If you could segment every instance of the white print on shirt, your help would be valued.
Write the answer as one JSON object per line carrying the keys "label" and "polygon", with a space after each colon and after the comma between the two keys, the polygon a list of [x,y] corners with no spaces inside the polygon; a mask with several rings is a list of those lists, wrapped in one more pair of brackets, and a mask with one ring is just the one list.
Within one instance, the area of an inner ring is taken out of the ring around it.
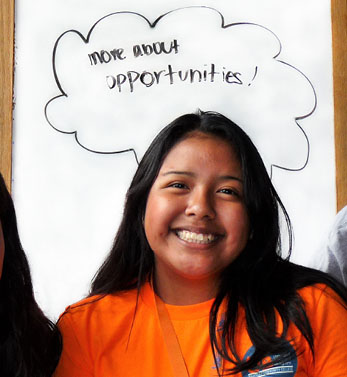
{"label": "white print on shirt", "polygon": [[[288,356],[287,360],[278,365],[275,360],[278,359],[280,355],[270,355],[265,358],[256,370],[242,372],[242,377],[294,377],[296,373],[297,369],[297,357],[295,352],[293,348],[289,342],[287,342],[287,350]],[[220,355],[216,355],[215,365],[211,369],[220,369],[222,366],[222,359]],[[244,356],[243,360],[247,360],[254,352],[255,350],[254,346],[251,346]],[[218,324],[217,331],[222,331],[224,324],[224,314]],[[265,368],[261,366],[265,364],[270,362],[274,363],[272,365]]]}
{"label": "white print on shirt", "polygon": [[[291,377],[295,376],[297,369],[297,357],[295,351],[288,341],[287,343],[288,355],[288,359],[280,364],[276,363],[276,359],[278,359],[280,355],[270,355],[263,360],[262,365],[270,362],[274,363],[270,366],[264,369],[261,365],[256,370],[248,371],[242,371],[242,377]],[[253,353],[254,353],[255,349],[253,345],[246,353],[244,360],[248,359]]]}

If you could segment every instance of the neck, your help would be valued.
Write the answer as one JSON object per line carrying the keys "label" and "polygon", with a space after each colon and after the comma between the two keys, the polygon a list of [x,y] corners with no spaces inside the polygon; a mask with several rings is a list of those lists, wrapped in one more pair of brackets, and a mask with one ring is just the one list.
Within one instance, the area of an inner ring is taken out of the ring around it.
{"label": "neck", "polygon": [[216,279],[211,277],[203,279],[187,279],[183,277],[171,276],[168,274],[162,274],[155,272],[154,287],[156,294],[166,303],[172,305],[192,305],[210,300],[216,296],[218,290]]}

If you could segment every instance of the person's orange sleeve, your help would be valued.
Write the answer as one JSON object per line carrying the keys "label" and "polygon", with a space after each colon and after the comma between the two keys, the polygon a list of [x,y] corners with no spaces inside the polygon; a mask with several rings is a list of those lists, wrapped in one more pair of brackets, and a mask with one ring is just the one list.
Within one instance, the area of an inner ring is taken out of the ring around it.
{"label": "person's orange sleeve", "polygon": [[341,299],[329,288],[323,288],[320,295],[316,297],[317,302],[312,304],[312,310],[314,314],[310,316],[310,320],[314,335],[314,349],[315,351],[312,370],[315,372],[311,376],[318,377],[347,377],[347,311]]}
{"label": "person's orange sleeve", "polygon": [[80,343],[82,339],[78,339],[74,331],[74,327],[69,313],[66,313],[61,316],[58,325],[63,337],[63,351],[60,360],[53,377],[86,377],[93,376],[93,367],[90,363],[90,360],[86,354],[86,344],[83,348]]}

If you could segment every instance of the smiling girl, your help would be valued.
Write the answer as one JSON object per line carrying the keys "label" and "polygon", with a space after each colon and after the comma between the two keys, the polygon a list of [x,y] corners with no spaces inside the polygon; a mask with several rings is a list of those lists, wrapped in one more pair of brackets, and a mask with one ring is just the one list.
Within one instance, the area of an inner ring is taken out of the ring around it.
{"label": "smiling girl", "polygon": [[341,377],[346,375],[347,337],[343,335],[347,324],[347,295],[344,287],[323,273],[296,265],[281,257],[279,210],[284,214],[291,241],[291,230],[289,218],[269,178],[258,152],[248,137],[237,125],[218,113],[202,112],[183,116],[175,120],[157,136],[142,159],[128,191],[122,222],[109,255],[94,280],[90,297],[68,308],[58,322],[63,335],[63,354],[55,377],[98,376],[214,376],[218,375],[257,376],[290,376]]}

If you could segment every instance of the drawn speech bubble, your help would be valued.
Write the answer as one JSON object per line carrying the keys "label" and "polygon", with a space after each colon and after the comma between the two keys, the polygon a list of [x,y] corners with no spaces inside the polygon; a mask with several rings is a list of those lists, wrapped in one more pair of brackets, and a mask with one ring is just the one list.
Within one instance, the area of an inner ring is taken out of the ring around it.
{"label": "drawn speech bubble", "polygon": [[97,21],[86,36],[76,30],[69,30],[60,35],[55,44],[53,52],[53,65],[54,75],[60,94],[47,102],[45,109],[46,119],[53,128],[60,132],[73,134],[78,144],[89,151],[99,153],[119,153],[132,150],[140,157],[156,133],[164,126],[178,116],[197,109],[219,111],[240,125],[251,137],[260,151],[269,170],[274,166],[290,170],[300,170],[306,166],[309,155],[309,141],[299,121],[311,115],[316,108],[316,95],[310,80],[296,68],[279,59],[281,44],[275,33],[263,26],[247,22],[227,24],[222,14],[213,8],[205,7],[188,7],[175,10],[162,15],[152,22],[140,14],[132,12],[118,12],[110,14]]}

